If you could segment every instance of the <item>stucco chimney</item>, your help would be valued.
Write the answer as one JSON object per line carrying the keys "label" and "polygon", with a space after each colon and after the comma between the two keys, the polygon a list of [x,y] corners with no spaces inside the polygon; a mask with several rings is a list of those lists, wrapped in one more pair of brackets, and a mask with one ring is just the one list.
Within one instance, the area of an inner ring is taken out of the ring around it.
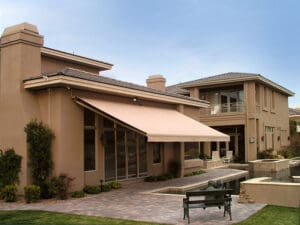
{"label": "stucco chimney", "polygon": [[166,89],[166,79],[161,75],[150,75],[146,81],[147,83],[147,87],[158,90],[163,91],[167,90]]}
{"label": "stucco chimney", "polygon": [[43,36],[39,35],[37,27],[27,23],[22,23],[5,29],[1,37],[1,41],[0,46],[1,50],[0,65],[0,113],[0,148],[5,149],[12,147],[15,149],[18,154],[22,156],[22,171],[20,175],[20,191],[26,185],[30,183],[30,178],[29,171],[27,168],[27,147],[24,130],[25,125],[32,119],[35,118],[39,119],[40,115],[38,102],[34,94],[24,89],[23,80],[28,77],[41,75],[41,48],[43,44]]}

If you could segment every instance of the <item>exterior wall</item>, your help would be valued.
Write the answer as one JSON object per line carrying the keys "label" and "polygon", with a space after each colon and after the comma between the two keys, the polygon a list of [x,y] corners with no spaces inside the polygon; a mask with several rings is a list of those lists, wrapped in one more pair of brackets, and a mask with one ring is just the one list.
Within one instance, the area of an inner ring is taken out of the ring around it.
{"label": "exterior wall", "polygon": [[74,103],[71,97],[71,93],[69,90],[62,88],[54,88],[56,89],[51,89],[37,93],[39,105],[41,110],[41,119],[51,128],[55,135],[52,145],[52,155],[54,164],[53,175],[58,175],[65,172],[68,176],[76,178],[72,183],[72,189],[77,190],[81,189],[84,183],[83,152],[83,109]]}
{"label": "exterior wall", "polygon": [[42,59],[41,68],[42,73],[49,72],[53,72],[58,71],[64,68],[68,67],[86,71],[94,74],[97,75],[99,74],[99,70],[94,68],[78,64],[70,62],[64,61],[57,59],[44,56],[42,56],[41,59]]}
{"label": "exterior wall", "polygon": [[264,100],[264,93],[263,95],[264,86],[260,85],[260,105],[257,105],[257,118],[259,121],[259,126],[258,130],[260,135],[259,146],[260,151],[266,150],[265,141],[266,138],[262,138],[264,135],[266,126],[270,127],[274,127],[274,150],[277,151],[282,147],[291,145],[288,139],[289,135],[289,123],[288,116],[289,118],[288,105],[288,97],[278,92],[274,92],[275,96],[274,95],[275,103],[275,108],[272,109],[271,104],[271,97],[272,89],[268,87],[264,88],[267,92],[266,97],[267,95],[267,105],[266,107],[262,105]]}
{"label": "exterior wall", "polygon": [[240,195],[239,202],[244,203],[261,203],[273,205],[292,207],[299,208],[300,190],[300,184],[298,183],[271,182],[271,178],[263,177],[261,178],[257,178],[245,181],[241,183],[240,190]]}

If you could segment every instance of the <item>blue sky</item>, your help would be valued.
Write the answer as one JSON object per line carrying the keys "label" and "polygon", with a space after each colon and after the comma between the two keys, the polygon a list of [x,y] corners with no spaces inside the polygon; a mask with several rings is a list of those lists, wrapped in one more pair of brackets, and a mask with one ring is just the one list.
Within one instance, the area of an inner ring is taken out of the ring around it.
{"label": "blue sky", "polygon": [[289,103],[291,107],[300,106],[300,1],[252,0],[245,1],[231,0],[208,1],[196,0],[123,0],[74,1],[68,0],[54,1],[0,1],[0,33],[5,27],[26,21],[37,25],[40,33],[45,36],[45,46],[109,62],[114,64],[113,70],[102,73],[107,76],[144,85],[147,77],[152,74],[163,74],[167,79],[167,85],[191,80],[226,72],[247,72],[258,73],[295,92],[295,96],[290,98]]}

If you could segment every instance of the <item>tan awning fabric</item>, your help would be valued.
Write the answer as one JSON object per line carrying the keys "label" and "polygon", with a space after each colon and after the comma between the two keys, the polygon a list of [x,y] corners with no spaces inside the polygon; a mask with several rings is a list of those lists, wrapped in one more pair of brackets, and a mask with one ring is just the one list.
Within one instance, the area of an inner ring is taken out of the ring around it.
{"label": "tan awning fabric", "polygon": [[148,137],[148,142],[199,142],[222,141],[229,141],[229,136],[215,130],[197,121],[192,119],[177,111],[172,109],[159,108],[139,105],[134,103],[133,104],[129,104],[98,99],[86,98],[80,97],[76,98],[76,102],[84,107],[92,109],[102,114],[107,115],[120,122],[141,132]]}

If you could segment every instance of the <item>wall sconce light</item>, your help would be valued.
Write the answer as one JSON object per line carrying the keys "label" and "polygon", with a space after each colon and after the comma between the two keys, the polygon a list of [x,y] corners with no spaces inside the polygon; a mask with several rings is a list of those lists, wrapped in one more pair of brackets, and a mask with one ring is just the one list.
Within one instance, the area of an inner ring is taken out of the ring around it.
{"label": "wall sconce light", "polygon": [[281,138],[280,137],[279,135],[277,139],[279,142]]}
{"label": "wall sconce light", "polygon": [[290,140],[290,136],[288,136],[287,140],[288,138],[288,142]]}
{"label": "wall sconce light", "polygon": [[249,143],[255,143],[255,138],[254,137],[250,137],[249,139]]}
{"label": "wall sconce light", "polygon": [[263,143],[264,139],[264,136],[261,136],[261,140]]}

